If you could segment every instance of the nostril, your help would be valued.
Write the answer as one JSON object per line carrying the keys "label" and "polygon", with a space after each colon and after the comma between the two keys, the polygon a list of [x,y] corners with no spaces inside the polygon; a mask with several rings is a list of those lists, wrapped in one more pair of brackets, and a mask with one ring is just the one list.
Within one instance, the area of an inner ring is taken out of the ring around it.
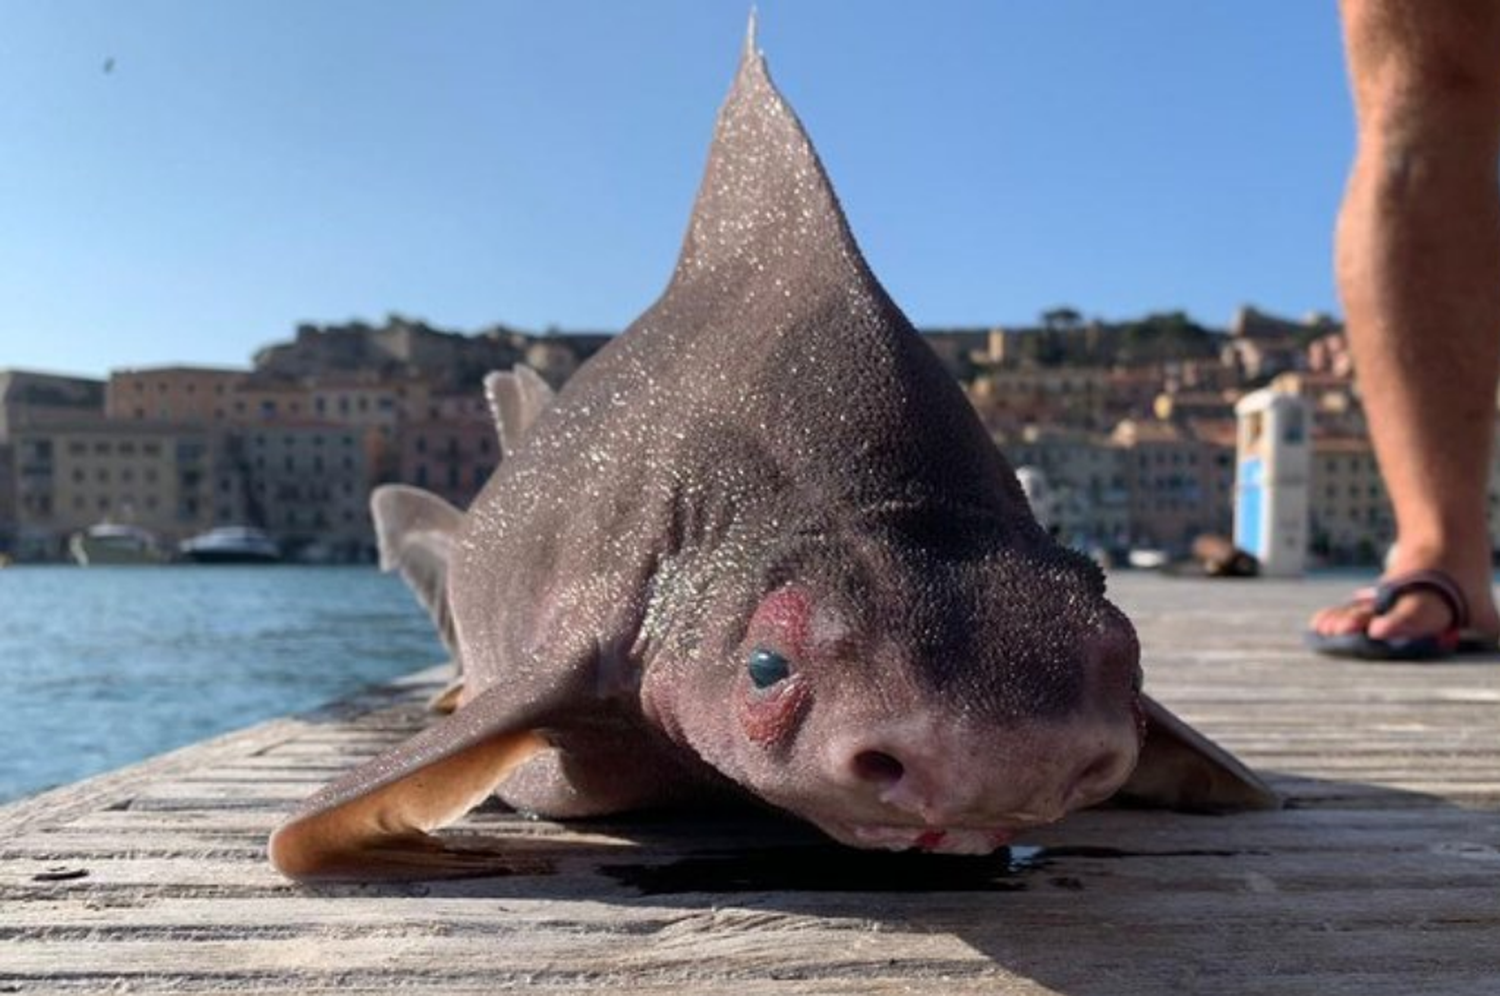
{"label": "nostril", "polygon": [[879,784],[884,786],[893,785],[901,780],[905,772],[903,764],[894,756],[878,750],[867,750],[859,753],[853,760],[853,768],[856,775],[862,780]]}

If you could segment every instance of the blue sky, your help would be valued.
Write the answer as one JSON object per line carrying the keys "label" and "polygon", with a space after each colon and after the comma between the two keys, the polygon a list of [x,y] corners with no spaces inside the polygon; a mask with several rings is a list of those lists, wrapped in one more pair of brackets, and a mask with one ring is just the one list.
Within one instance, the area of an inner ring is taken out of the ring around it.
{"label": "blue sky", "polygon": [[[678,249],[717,110],[737,60],[749,5],[725,0],[313,2],[9,0],[0,10],[0,365],[83,372],[168,363],[244,365],[257,347],[290,336],[298,321],[378,320],[391,311],[468,331],[497,321],[525,328],[621,329],[660,293]],[[1206,3],[1201,0],[1022,0],[913,3],[761,0],[759,36],[775,77],[809,128],[877,275],[918,325],[1022,324],[1056,304],[1111,318],[1179,308],[1217,326],[1245,301],[1286,314],[1337,310],[1330,274],[1330,231],[1353,139],[1333,2]]]}

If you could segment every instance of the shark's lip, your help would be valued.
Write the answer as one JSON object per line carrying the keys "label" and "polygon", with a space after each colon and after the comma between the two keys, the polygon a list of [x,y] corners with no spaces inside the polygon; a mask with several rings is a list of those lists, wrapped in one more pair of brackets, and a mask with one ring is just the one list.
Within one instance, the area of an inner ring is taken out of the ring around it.
{"label": "shark's lip", "polygon": [[943,827],[920,825],[885,825],[816,821],[823,830],[841,842],[855,847],[896,851],[917,850],[931,853],[983,855],[1009,845],[1022,828],[1013,826],[967,827]]}

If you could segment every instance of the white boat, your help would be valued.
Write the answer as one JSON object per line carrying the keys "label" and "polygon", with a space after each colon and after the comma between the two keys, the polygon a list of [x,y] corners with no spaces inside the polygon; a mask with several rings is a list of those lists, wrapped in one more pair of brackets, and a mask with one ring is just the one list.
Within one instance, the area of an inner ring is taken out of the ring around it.
{"label": "white boat", "polygon": [[282,553],[276,542],[262,530],[246,526],[226,526],[215,528],[182,542],[179,547],[181,553],[186,559],[200,563],[274,563],[282,560]]}
{"label": "white boat", "polygon": [[138,526],[106,522],[96,524],[71,536],[69,540],[69,553],[80,566],[159,563],[165,558],[154,534]]}
{"label": "white boat", "polygon": [[1170,559],[1168,554],[1165,550],[1154,548],[1131,548],[1127,555],[1127,561],[1131,567],[1139,569],[1159,569],[1167,565]]}

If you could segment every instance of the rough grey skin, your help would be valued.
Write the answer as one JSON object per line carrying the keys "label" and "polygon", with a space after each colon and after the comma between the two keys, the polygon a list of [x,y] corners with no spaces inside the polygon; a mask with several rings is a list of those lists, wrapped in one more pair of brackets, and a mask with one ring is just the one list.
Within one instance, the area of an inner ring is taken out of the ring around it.
{"label": "rough grey skin", "polygon": [[772,84],[752,41],[722,112],[680,260],[664,296],[551,398],[521,371],[488,384],[510,452],[466,516],[408,488],[377,497],[383,545],[432,608],[463,669],[454,715],[311,798],[272,839],[272,860],[290,875],[454,874],[476,869],[424,831],[452,820],[493,790],[513,806],[555,817],[581,816],[744,792],[806,819],[846,845],[988,852],[1022,831],[1125,790],[1139,799],[1199,809],[1273,805],[1275,799],[1248,772],[1141,694],[1138,649],[1131,625],[1104,597],[1104,578],[1090,561],[1055,544],[1035,522],[1015,478],[953,380],[868,270],[807,136]]}

